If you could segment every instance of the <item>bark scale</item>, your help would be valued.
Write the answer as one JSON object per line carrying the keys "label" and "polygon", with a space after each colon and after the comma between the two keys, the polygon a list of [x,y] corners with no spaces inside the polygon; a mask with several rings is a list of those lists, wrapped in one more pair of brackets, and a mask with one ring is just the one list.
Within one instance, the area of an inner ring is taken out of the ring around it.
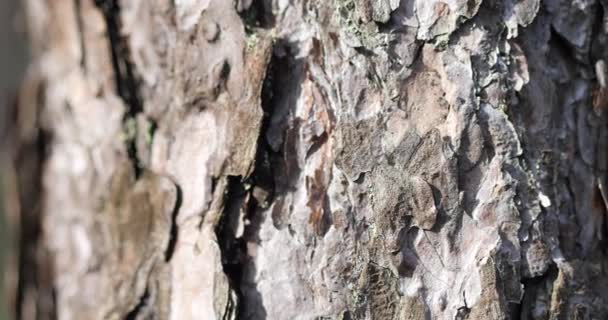
{"label": "bark scale", "polygon": [[606,248],[606,66],[607,23],[604,0],[501,0],[330,0],[287,1],[273,0],[130,0],[26,0],[33,56],[14,131],[20,139],[15,153],[23,227],[32,233],[22,238],[23,260],[16,301],[19,318],[113,319],[608,319],[608,263]]}

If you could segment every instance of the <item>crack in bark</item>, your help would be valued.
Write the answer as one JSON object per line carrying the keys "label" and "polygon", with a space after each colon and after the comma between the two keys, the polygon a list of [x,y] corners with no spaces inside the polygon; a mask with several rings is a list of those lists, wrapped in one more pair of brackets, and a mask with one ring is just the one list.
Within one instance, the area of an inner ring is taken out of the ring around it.
{"label": "crack in bark", "polygon": [[237,236],[237,230],[242,211],[244,211],[243,219],[254,220],[256,212],[261,205],[253,194],[253,189],[257,187],[254,174],[252,177],[243,180],[240,176],[227,176],[228,180],[224,202],[225,206],[224,211],[217,227],[216,232],[222,257],[222,265],[224,272],[228,278],[231,287],[234,291],[237,297],[236,310],[228,310],[231,306],[227,306],[227,312],[234,312],[238,318],[246,314],[245,306],[242,302],[246,296],[242,287],[245,277],[245,273],[251,270],[246,270],[248,263],[247,242],[250,236],[256,235],[259,228],[258,224],[253,222],[246,226],[241,236]]}
{"label": "crack in bark", "polygon": [[139,301],[132,310],[127,313],[125,317],[125,320],[134,320],[138,318],[138,316],[143,309],[148,305],[148,301],[150,297],[149,289],[146,285],[146,288]]}
{"label": "crack in bark", "polygon": [[242,257],[241,238],[236,238],[236,231],[241,207],[246,201],[248,190],[246,190],[243,182],[240,176],[229,176],[225,179],[228,179],[224,201],[225,205],[224,211],[218,224],[216,231],[222,254],[222,262],[224,271],[233,284],[237,286],[240,279],[242,265],[241,262]]}
{"label": "crack in bark", "polygon": [[178,213],[182,205],[183,199],[183,194],[182,190],[179,185],[175,184],[176,190],[176,201],[175,206],[172,212],[170,224],[170,232],[169,239],[166,250],[164,255],[165,259],[165,262],[169,262],[174,254],[177,242],[178,237],[179,227],[176,221]]}
{"label": "crack in bark", "polygon": [[254,28],[272,29],[276,23],[275,18],[272,12],[272,5],[270,1],[260,0],[249,1],[245,0],[239,0],[237,3],[237,10],[245,26],[247,32],[252,32]]}
{"label": "crack in bark", "polygon": [[[247,297],[247,301],[255,301],[260,304],[255,308],[262,311],[261,318],[265,318],[265,311],[261,302],[261,295],[254,290],[249,290],[245,293],[243,287],[247,274],[255,271],[247,268],[254,267],[253,262],[248,261],[247,242],[253,240],[257,242],[257,235],[259,231],[261,220],[256,214],[260,208],[265,208],[266,204],[272,201],[274,194],[274,184],[272,164],[269,154],[272,150],[266,139],[266,133],[270,125],[270,120],[274,110],[272,102],[273,86],[273,64],[271,59],[262,88],[262,107],[264,114],[258,138],[257,147],[254,163],[254,168],[250,177],[232,176],[226,177],[227,181],[224,211],[218,224],[216,231],[222,257],[222,265],[231,287],[238,297],[237,310],[226,310],[235,313],[238,318],[247,316],[249,306],[244,302],[246,293],[257,297]],[[238,223],[241,218],[249,220],[249,224],[245,225],[242,236],[238,237],[237,233]],[[260,196],[256,191],[258,189],[264,190],[265,197]],[[244,216],[240,215],[244,210]]]}
{"label": "crack in bark", "polygon": [[87,70],[86,49],[84,31],[85,31],[82,10],[82,0],[74,0],[74,7],[77,25],[79,40],[80,44],[81,56],[80,64],[82,68],[84,73],[86,74]]}
{"label": "crack in bark", "polygon": [[[237,238],[237,230],[240,217],[240,211],[243,205],[247,204],[249,190],[245,189],[245,183],[240,176],[228,176],[224,201],[225,206],[219,222],[216,228],[216,232],[221,254],[221,261],[224,272],[228,279],[231,288],[237,296],[238,301],[242,300],[242,294],[241,285],[243,274],[244,259],[246,254],[246,244],[242,236]],[[226,307],[225,316],[235,312],[238,318],[240,312],[233,307],[228,298],[229,303]],[[237,308],[241,304],[237,303]]]}
{"label": "crack in bark", "polygon": [[[135,121],[136,116],[143,111],[143,108],[139,90],[139,82],[136,78],[134,67],[132,63],[128,44],[125,38],[121,33],[121,18],[120,20],[121,8],[117,0],[95,0],[96,6],[102,11],[106,24],[108,38],[114,72],[116,89],[118,94],[124,102],[127,108],[126,112],[123,118],[123,125],[128,126]],[[135,133],[126,138],[126,147],[128,156],[132,163],[136,178],[140,176],[141,170],[141,165],[138,160],[137,155],[136,137],[137,129],[135,126]]]}
{"label": "crack in bark", "polygon": [[[29,101],[16,99],[11,111],[14,117],[13,127],[8,130],[10,140],[16,141],[16,148],[11,158],[15,172],[15,182],[17,195],[19,220],[18,224],[17,241],[18,249],[16,283],[14,301],[14,315],[16,319],[22,319],[28,315],[29,308],[35,307],[39,317],[52,319],[56,318],[56,291],[54,287],[53,270],[49,267],[51,258],[48,251],[43,247],[42,220],[42,207],[39,203],[43,196],[43,183],[42,178],[43,166],[47,158],[53,138],[52,133],[43,127],[39,116],[28,117],[34,114],[38,115],[42,113],[41,109],[45,103],[45,83],[38,77],[30,83],[26,82],[28,93],[35,96],[35,101]],[[35,132],[24,135],[24,121],[32,121],[31,128],[37,128]]]}
{"label": "crack in bark", "polygon": [[522,279],[523,293],[521,301],[517,309],[517,313],[512,314],[512,319],[527,319],[532,316],[531,312],[533,311],[539,295],[546,291],[550,296],[552,289],[548,289],[549,287],[557,277],[558,273],[558,268],[556,263],[552,262],[547,270],[542,274],[536,277]]}

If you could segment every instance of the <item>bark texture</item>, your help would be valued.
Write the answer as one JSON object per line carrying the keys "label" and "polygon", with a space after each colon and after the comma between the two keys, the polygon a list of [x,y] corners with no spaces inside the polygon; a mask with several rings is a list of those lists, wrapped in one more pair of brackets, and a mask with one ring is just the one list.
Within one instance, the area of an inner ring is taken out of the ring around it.
{"label": "bark texture", "polygon": [[19,110],[20,154],[33,164],[16,161],[24,180],[20,196],[23,222],[41,225],[32,232],[39,240],[22,246],[33,253],[22,271],[34,276],[20,278],[17,302],[22,318],[108,319],[608,319],[608,261],[606,243],[607,98],[606,83],[608,0],[283,0],[25,0],[34,57]]}

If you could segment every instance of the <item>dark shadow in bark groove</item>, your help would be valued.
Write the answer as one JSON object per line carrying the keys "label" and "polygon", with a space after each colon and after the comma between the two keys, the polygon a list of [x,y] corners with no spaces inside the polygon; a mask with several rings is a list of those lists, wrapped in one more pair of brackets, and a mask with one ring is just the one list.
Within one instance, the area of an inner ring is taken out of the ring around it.
{"label": "dark shadow in bark groove", "polygon": [[183,194],[181,189],[179,185],[175,184],[176,190],[176,202],[171,217],[171,223],[170,236],[168,244],[165,253],[165,262],[169,262],[174,252],[178,237],[178,226],[176,222],[177,215],[182,204],[183,198]]}
{"label": "dark shadow in bark groove", "polygon": [[[556,264],[552,263],[544,274],[538,277],[522,279],[523,291],[523,296],[521,302],[512,315],[512,319],[529,319],[533,318],[534,309],[539,300],[538,297],[554,282],[558,275],[558,269]],[[552,292],[546,292],[547,295]]]}
{"label": "dark shadow in bark groove", "polygon": [[[231,287],[237,295],[239,302],[239,308],[236,312],[238,318],[249,319],[253,317],[248,316],[248,306],[251,301],[255,301],[256,314],[255,319],[266,319],[266,314],[261,302],[261,296],[254,290],[248,290],[246,282],[246,271],[255,274],[255,268],[252,262],[247,261],[247,237],[253,233],[257,234],[259,227],[258,220],[255,213],[260,205],[255,198],[250,190],[256,188],[254,178],[244,182],[240,176],[228,176],[227,190],[224,202],[225,206],[221,219],[216,230],[219,245],[221,250],[223,271],[228,278]],[[244,236],[238,237],[237,232],[242,209],[247,213],[245,218],[251,220],[251,223],[245,228]],[[252,188],[246,188],[245,184],[250,184]],[[253,227],[256,232],[251,232]]]}
{"label": "dark shadow in bark groove", "polygon": [[[265,217],[260,215],[263,208],[275,198],[275,169],[273,165],[273,158],[278,157],[268,143],[267,134],[273,116],[276,110],[273,102],[276,89],[274,85],[276,80],[276,57],[273,53],[267,70],[262,89],[261,101],[264,114],[258,140],[255,162],[255,167],[251,177],[252,187],[251,197],[247,205],[247,218],[250,222],[245,229],[242,241],[244,246],[244,262],[241,275],[241,293],[243,300],[239,307],[239,314],[245,319],[266,319],[267,315],[263,304],[261,295],[254,280],[256,272],[254,261],[247,254],[247,242],[260,243],[258,236],[261,224]],[[256,195],[255,188],[259,188],[266,192],[265,200]]]}
{"label": "dark shadow in bark groove", "polygon": [[[127,127],[135,124],[135,119],[138,113],[142,112],[143,110],[139,89],[139,82],[136,76],[128,45],[125,38],[121,34],[121,23],[120,19],[121,9],[120,5],[117,0],[96,0],[95,3],[102,12],[106,23],[107,33],[114,72],[116,89],[117,93],[121,98],[125,104],[127,109],[123,119],[123,125]],[[138,160],[137,155],[136,137],[137,127],[134,134],[126,139],[126,147],[128,156],[131,161],[135,174],[136,179],[141,175],[141,165]]]}
{"label": "dark shadow in bark groove", "polygon": [[[299,175],[298,167],[290,162],[290,153],[294,150],[285,150],[285,146],[295,145],[295,141],[287,142],[289,138],[285,123],[293,106],[295,97],[299,96],[304,66],[304,62],[295,58],[288,44],[283,44],[276,48],[270,61],[262,89],[262,107],[264,115],[259,136],[254,170],[250,179],[251,189],[251,196],[247,205],[246,219],[250,222],[246,227],[241,243],[242,252],[244,260],[240,272],[240,293],[243,300],[239,307],[239,315],[244,319],[266,319],[267,314],[262,301],[262,297],[255,282],[255,276],[256,272],[255,263],[247,254],[247,242],[254,243],[260,243],[259,234],[260,227],[265,219],[272,219],[276,227],[286,226],[288,217],[262,216],[262,212],[266,211],[268,204],[281,195],[277,194],[277,190],[289,191],[295,178]],[[271,143],[275,139],[282,141],[278,149],[274,151]]]}
{"label": "dark shadow in bark groove", "polygon": [[273,28],[276,22],[273,14],[272,13],[272,3],[268,0],[237,0],[237,9],[246,28],[246,32],[250,32],[253,28],[259,28],[268,29]]}
{"label": "dark shadow in bark groove", "polygon": [[417,253],[414,247],[414,243],[416,236],[420,229],[416,227],[407,227],[400,231],[399,239],[400,245],[400,250],[401,260],[398,266],[399,277],[411,278],[419,263],[419,258]]}
{"label": "dark shadow in bark groove", "polygon": [[[275,198],[275,172],[274,163],[282,157],[271,148],[267,140],[267,133],[275,111],[275,94],[280,92],[274,86],[277,75],[277,68],[276,55],[272,56],[262,88],[262,107],[264,114],[260,131],[258,138],[254,169],[251,177],[243,179],[239,176],[228,176],[227,193],[224,201],[225,205],[221,220],[216,231],[222,255],[222,263],[224,271],[228,277],[232,288],[236,293],[239,299],[238,319],[266,319],[266,312],[263,306],[261,294],[257,291],[254,279],[256,271],[254,262],[248,257],[247,242],[259,242],[258,235],[260,226],[264,219],[259,213]],[[246,226],[242,237],[237,238],[237,230],[242,211],[246,211],[244,218],[250,222]]]}
{"label": "dark shadow in bark groove", "polygon": [[[289,192],[293,191],[301,172],[298,163],[296,147],[299,139],[300,121],[294,117],[292,123],[289,123],[293,111],[301,92],[301,85],[306,72],[305,60],[295,58],[297,48],[292,45],[283,41],[278,41],[271,59],[262,92],[262,105],[265,116],[260,136],[258,154],[256,162],[263,161],[262,165],[256,167],[255,179],[260,183],[264,182],[268,186],[272,186],[273,198],[281,198]],[[283,229],[289,225],[290,209],[284,209],[280,206],[276,206],[271,218],[276,229]]]}
{"label": "dark shadow in bark groove", "polygon": [[74,7],[77,25],[78,26],[79,38],[81,54],[81,59],[80,63],[83,70],[83,72],[87,73],[86,49],[84,33],[85,27],[84,29],[84,24],[82,12],[82,0],[74,0]]}
{"label": "dark shadow in bark groove", "polygon": [[[240,176],[227,176],[227,182],[226,191],[224,199],[224,209],[219,222],[216,228],[217,241],[221,252],[221,259],[223,270],[227,277],[231,288],[236,294],[239,301],[243,300],[243,295],[241,289],[241,283],[244,261],[244,257],[246,253],[246,244],[241,237],[237,239],[237,230],[239,223],[240,213],[248,198],[248,191],[245,187],[244,182]],[[240,312],[237,310],[237,318]],[[225,310],[228,312],[234,310]]]}
{"label": "dark shadow in bark groove", "polygon": [[[18,271],[15,296],[15,319],[21,319],[28,314],[29,308],[34,307],[40,319],[56,319],[56,295],[53,283],[53,273],[50,254],[42,244],[42,178],[43,164],[49,155],[49,147],[53,138],[51,133],[43,129],[39,117],[34,120],[33,128],[38,128],[32,136],[23,137],[19,131],[18,120],[25,116],[18,113],[34,112],[40,114],[40,108],[44,103],[44,87],[43,83],[37,83],[33,93],[37,96],[35,105],[26,104],[22,102],[16,101],[12,111],[14,127],[9,130],[11,134],[9,139],[16,142],[17,148],[12,156],[12,161],[15,165],[16,181],[20,216],[18,237]],[[32,293],[36,298],[32,301]]]}
{"label": "dark shadow in bark groove", "polygon": [[248,217],[250,224],[245,228],[245,232],[241,241],[243,252],[243,263],[241,267],[240,279],[240,297],[242,298],[238,312],[242,319],[256,319],[265,320],[267,316],[263,303],[261,294],[257,289],[257,285],[255,282],[256,267],[254,261],[248,256],[247,249],[247,243],[252,238],[257,238],[263,218],[260,214],[259,205],[255,199],[250,199],[248,206]]}
{"label": "dark shadow in bark groove", "polygon": [[148,305],[148,301],[150,297],[149,290],[147,286],[139,301],[131,311],[127,313],[126,317],[125,315],[125,320],[135,320],[137,319],[140,312]]}
{"label": "dark shadow in bark groove", "polygon": [[241,238],[237,238],[236,234],[239,222],[240,212],[247,199],[247,191],[240,176],[228,176],[227,188],[224,202],[225,207],[219,223],[216,230],[218,241],[222,255],[222,264],[225,273],[228,277],[234,290],[238,290],[242,270],[243,242]]}

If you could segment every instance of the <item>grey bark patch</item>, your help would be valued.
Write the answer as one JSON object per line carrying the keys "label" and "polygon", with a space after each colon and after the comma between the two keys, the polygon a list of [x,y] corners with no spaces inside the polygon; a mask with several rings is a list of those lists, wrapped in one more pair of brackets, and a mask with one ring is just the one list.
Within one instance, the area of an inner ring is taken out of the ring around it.
{"label": "grey bark patch", "polygon": [[354,181],[362,173],[371,171],[372,167],[377,163],[381,153],[380,146],[381,133],[376,125],[378,120],[371,119],[362,121],[345,124],[339,129],[339,135],[340,147],[337,151],[336,165],[350,177],[348,178]]}
{"label": "grey bark patch", "polygon": [[391,10],[392,12],[391,7],[389,1],[390,0],[383,0],[379,1],[371,1],[372,11],[372,19],[377,22],[384,23],[388,22],[390,18]]}
{"label": "grey bark patch", "polygon": [[480,120],[484,123],[484,128],[489,134],[489,138],[495,153],[498,155],[511,158],[521,155],[522,149],[515,129],[508,119],[505,113],[489,105],[486,104],[481,106]]}

